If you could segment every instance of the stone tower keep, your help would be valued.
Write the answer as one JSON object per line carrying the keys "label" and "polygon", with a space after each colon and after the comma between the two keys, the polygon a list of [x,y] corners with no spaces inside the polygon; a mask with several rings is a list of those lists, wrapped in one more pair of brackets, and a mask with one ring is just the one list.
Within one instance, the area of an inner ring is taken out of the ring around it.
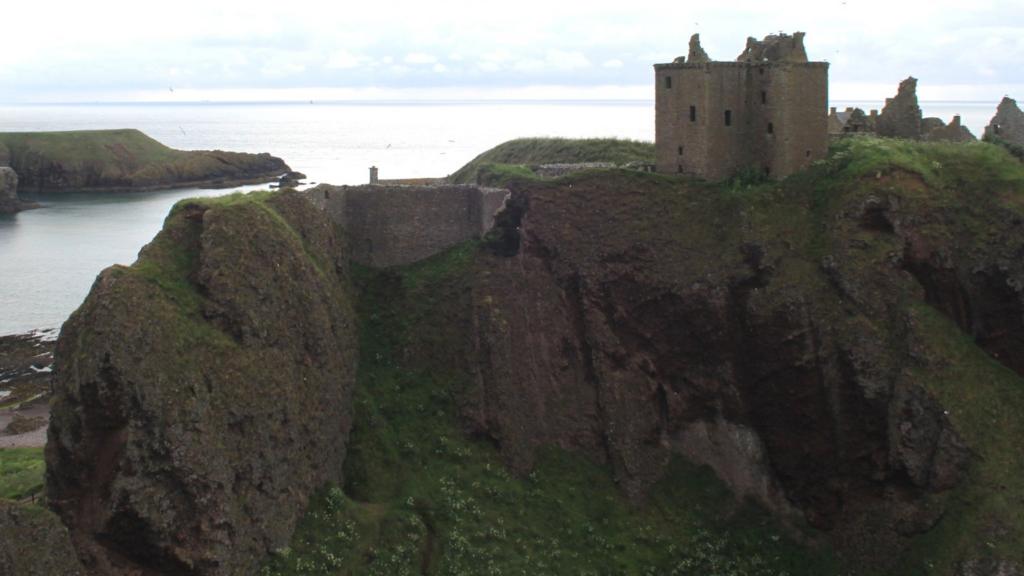
{"label": "stone tower keep", "polygon": [[658,172],[692,174],[711,180],[726,179],[745,169],[754,169],[773,178],[782,178],[804,168],[814,161],[825,157],[828,145],[828,62],[808,62],[803,43],[803,33],[770,35],[761,42],[749,37],[745,50],[736,61],[712,61],[701,47],[698,34],[691,37],[689,57],[677,59],[673,63],[655,64],[656,90],[656,163]]}

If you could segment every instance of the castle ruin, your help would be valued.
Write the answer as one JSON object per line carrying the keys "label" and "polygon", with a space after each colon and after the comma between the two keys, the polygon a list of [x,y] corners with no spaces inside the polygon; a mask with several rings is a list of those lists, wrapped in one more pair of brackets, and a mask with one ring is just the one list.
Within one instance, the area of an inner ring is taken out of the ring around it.
{"label": "castle ruin", "polygon": [[803,44],[804,33],[769,35],[762,42],[749,37],[746,48],[736,61],[713,61],[701,47],[698,34],[691,37],[688,57],[679,57],[672,63],[655,64],[656,90],[656,165],[657,172],[691,174],[711,180],[726,179],[744,170],[755,170],[773,178],[783,178],[826,156],[828,145],[828,62],[809,62]]}

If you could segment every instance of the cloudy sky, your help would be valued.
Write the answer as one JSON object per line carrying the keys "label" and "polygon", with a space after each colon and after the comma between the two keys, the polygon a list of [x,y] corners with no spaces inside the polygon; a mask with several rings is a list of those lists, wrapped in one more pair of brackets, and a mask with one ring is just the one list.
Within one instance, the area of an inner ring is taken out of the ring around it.
{"label": "cloudy sky", "polygon": [[668,61],[685,51],[690,33],[700,32],[706,50],[715,59],[734,59],[743,49],[746,37],[785,31],[805,30],[810,58],[830,61],[833,99],[879,99],[892,92],[900,79],[912,74],[921,79],[921,98],[933,100],[996,100],[1005,94],[1024,96],[1024,3],[1020,0],[854,0],[693,2],[689,0],[575,1],[548,0],[415,2],[395,0],[356,3],[336,1],[177,0],[169,3],[134,0],[38,0],[6,3],[2,11],[5,49],[0,55],[0,103],[151,100],[155,101],[416,98],[650,98],[653,63]]}

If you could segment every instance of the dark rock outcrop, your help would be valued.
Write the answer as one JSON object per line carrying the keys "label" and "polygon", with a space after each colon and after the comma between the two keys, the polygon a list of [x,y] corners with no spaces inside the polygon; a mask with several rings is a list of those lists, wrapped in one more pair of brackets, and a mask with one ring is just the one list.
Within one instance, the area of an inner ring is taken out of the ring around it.
{"label": "dark rock outcrop", "polygon": [[877,122],[877,132],[880,136],[910,139],[920,139],[922,134],[922,114],[916,93],[917,79],[910,77],[900,83],[897,95],[893,98],[888,98]]}
{"label": "dark rock outcrop", "polygon": [[666,191],[655,182],[636,179],[627,187],[608,186],[603,176],[579,177],[569,184],[535,183],[514,185],[508,213],[499,214],[493,254],[481,262],[474,290],[479,366],[476,388],[465,398],[464,413],[473,432],[493,440],[514,470],[530,470],[537,447],[553,444],[610,464],[625,491],[639,498],[661,477],[673,453],[712,467],[739,495],[753,497],[783,516],[800,515],[852,557],[884,564],[897,558],[910,537],[930,530],[943,515],[945,496],[964,479],[972,453],[921,373],[941,370],[945,359],[921,354],[914,312],[903,307],[908,294],[954,318],[994,358],[1024,375],[1018,352],[1024,344],[1024,266],[1008,255],[1024,251],[1018,216],[994,205],[983,207],[995,242],[964,245],[953,239],[962,214],[920,201],[922,182],[908,175],[876,185],[881,189],[903,191],[911,200],[848,193],[828,222],[830,254],[812,265],[802,254],[796,206],[775,224],[718,208],[699,191]]}
{"label": "dark rock outcrop", "polygon": [[356,342],[347,286],[345,252],[327,218],[299,195],[285,192],[278,195],[181,202],[172,211],[159,235],[143,250],[133,267],[114,266],[101,273],[82,307],[64,324],[56,349],[57,375],[47,454],[47,500],[69,528],[81,558],[94,575],[150,574],[223,575],[254,574],[261,559],[270,551],[285,545],[311,492],[330,482],[340,482],[351,418],[350,397],[355,372]]}
{"label": "dark rock outcrop", "polygon": [[0,214],[7,214],[14,213],[20,210],[22,205],[17,194],[18,182],[18,178],[13,169],[4,166],[0,166]]}
{"label": "dark rock outcrop", "polygon": [[55,515],[39,506],[18,504],[0,500],[0,576],[84,576],[85,572],[75,553],[66,529]]}
{"label": "dark rock outcrop", "polygon": [[307,177],[305,174],[295,171],[290,171],[281,176],[277,183],[277,187],[284,188],[293,188],[302,184]]}
{"label": "dark rock outcrop", "polygon": [[1020,109],[1014,99],[1005,96],[1000,103],[994,116],[985,130],[984,138],[988,140],[998,140],[1019,147],[1024,147],[1024,113]]}

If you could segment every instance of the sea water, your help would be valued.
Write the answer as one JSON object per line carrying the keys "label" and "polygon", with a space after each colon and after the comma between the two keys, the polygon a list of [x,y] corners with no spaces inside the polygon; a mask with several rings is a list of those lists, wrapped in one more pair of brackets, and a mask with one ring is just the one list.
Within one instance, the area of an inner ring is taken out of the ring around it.
{"label": "sea water", "polygon": [[[213,149],[272,153],[308,176],[308,182],[355,184],[367,182],[369,166],[379,166],[381,178],[435,177],[448,175],[483,151],[512,138],[532,136],[611,137],[654,140],[654,109],[651,101],[511,102],[446,102],[235,104],[183,104],[0,106],[0,131],[40,131],[135,128],[170,146],[181,149]],[[138,252],[160,228],[169,208],[181,198],[224,194],[233,191],[188,189],[162,192],[46,195],[30,199],[41,202],[45,208],[0,217],[0,335],[56,328],[81,304],[97,274],[111,264],[132,264]],[[925,113],[946,119],[961,113],[964,123],[977,135],[996,109],[993,103],[921,103]],[[834,106],[878,107],[878,103],[834,102]]]}

